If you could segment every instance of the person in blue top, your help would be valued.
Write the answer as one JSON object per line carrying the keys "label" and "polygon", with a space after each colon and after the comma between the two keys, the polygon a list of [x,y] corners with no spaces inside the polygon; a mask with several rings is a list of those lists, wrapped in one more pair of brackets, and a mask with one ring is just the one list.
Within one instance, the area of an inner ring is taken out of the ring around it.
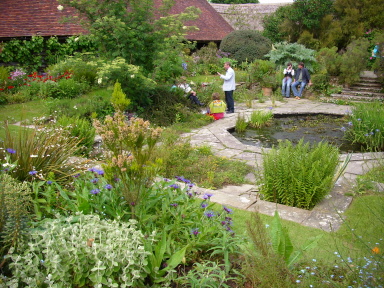
{"label": "person in blue top", "polygon": [[[301,99],[302,93],[306,85],[311,86],[312,84],[310,75],[308,71],[304,66],[304,65],[303,61],[298,64],[298,68],[296,71],[295,75],[295,79],[292,85],[292,90],[295,97],[295,99]],[[300,89],[298,92],[297,87],[299,85],[300,85]]]}
{"label": "person in blue top", "polygon": [[224,69],[226,70],[226,74],[224,75],[218,72],[217,73],[220,77],[220,78],[224,80],[223,86],[223,90],[225,94],[225,99],[227,106],[227,113],[234,113],[234,104],[233,93],[235,89],[235,73],[231,66],[230,62],[225,62],[224,65]]}

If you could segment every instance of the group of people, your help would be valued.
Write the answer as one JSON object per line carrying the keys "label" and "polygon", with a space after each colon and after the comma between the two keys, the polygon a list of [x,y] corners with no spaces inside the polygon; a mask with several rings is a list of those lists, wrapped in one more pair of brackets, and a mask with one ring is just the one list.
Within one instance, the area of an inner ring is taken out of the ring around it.
{"label": "group of people", "polygon": [[[234,113],[234,106],[233,93],[235,89],[235,73],[231,66],[230,62],[225,62],[224,67],[226,74],[216,73],[224,80],[223,89],[225,96],[225,102],[220,99],[220,93],[212,93],[212,102],[208,105],[208,109],[209,109],[207,113],[211,116],[216,120],[223,118],[225,112],[230,113]],[[180,79],[180,83],[176,87],[183,89],[189,99],[195,104],[201,106],[205,106],[200,101],[197,96],[195,91],[186,83],[186,79],[183,75]]]}
{"label": "group of people", "polygon": [[[303,91],[308,83],[308,86],[312,85],[310,75],[308,71],[305,67],[303,62],[298,63],[298,69],[295,71],[292,66],[292,63],[288,63],[286,68],[283,70],[284,78],[282,81],[282,93],[283,97],[290,98],[290,90],[291,86],[295,99],[301,99]],[[298,86],[300,86],[300,90],[297,89]]]}
{"label": "group of people", "polygon": [[[225,96],[225,102],[220,99],[220,93],[213,93],[212,98],[212,102],[208,105],[209,109],[208,114],[212,116],[216,120],[223,118],[225,113],[234,113],[234,104],[233,93],[236,87],[235,80],[235,73],[229,62],[225,62],[224,67],[227,73],[223,74],[217,72],[220,78],[224,80],[223,89]],[[282,82],[282,91],[283,97],[290,98],[290,88],[291,88],[296,99],[301,99],[302,94],[305,87],[312,85],[310,75],[303,62],[300,62],[296,71],[292,68],[292,63],[288,63],[283,72],[284,74],[284,78]],[[183,89],[189,99],[194,103],[200,106],[204,106],[204,104],[200,102],[195,91],[186,83],[186,78],[183,76],[177,87]],[[301,88],[298,90],[298,85]]]}

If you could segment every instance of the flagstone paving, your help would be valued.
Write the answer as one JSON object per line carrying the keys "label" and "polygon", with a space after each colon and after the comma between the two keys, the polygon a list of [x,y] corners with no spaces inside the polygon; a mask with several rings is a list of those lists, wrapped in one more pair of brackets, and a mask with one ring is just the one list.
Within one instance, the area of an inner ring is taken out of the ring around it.
{"label": "flagstone paving", "polygon": [[[281,218],[299,223],[303,225],[330,231],[336,231],[341,225],[343,221],[343,214],[354,198],[345,195],[353,186],[357,176],[367,172],[377,161],[377,159],[383,158],[384,153],[353,153],[343,176],[339,178],[329,196],[310,211],[264,201],[259,198],[256,185],[227,186],[214,191],[198,187],[196,188],[198,193],[213,193],[212,201],[217,203],[250,211],[257,211],[263,214],[273,216],[276,209]],[[211,146],[215,155],[243,161],[254,167],[261,167],[262,159],[262,148],[243,144],[229,133],[228,129],[234,127],[239,114],[249,117],[252,112],[257,109],[271,110],[275,114],[291,114],[318,113],[344,115],[351,112],[349,106],[338,105],[327,103],[322,103],[305,99],[297,100],[290,98],[282,102],[276,101],[272,108],[272,102],[259,103],[254,101],[250,109],[243,104],[237,105],[233,114],[226,114],[225,118],[221,119],[203,127],[182,135],[182,137],[189,139],[192,145],[199,146],[206,145]],[[254,182],[255,176],[251,174],[247,176],[250,182]],[[340,154],[340,161],[344,162],[346,154]],[[378,187],[383,191],[383,185]]]}

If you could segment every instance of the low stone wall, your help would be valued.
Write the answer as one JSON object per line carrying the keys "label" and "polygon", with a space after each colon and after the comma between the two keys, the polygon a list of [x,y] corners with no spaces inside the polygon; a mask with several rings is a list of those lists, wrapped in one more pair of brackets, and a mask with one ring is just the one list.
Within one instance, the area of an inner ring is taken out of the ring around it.
{"label": "low stone wall", "polygon": [[211,5],[232,27],[236,30],[256,30],[263,31],[262,19],[267,15],[274,13],[280,6],[290,5],[290,3],[258,4],[217,4],[211,3]]}

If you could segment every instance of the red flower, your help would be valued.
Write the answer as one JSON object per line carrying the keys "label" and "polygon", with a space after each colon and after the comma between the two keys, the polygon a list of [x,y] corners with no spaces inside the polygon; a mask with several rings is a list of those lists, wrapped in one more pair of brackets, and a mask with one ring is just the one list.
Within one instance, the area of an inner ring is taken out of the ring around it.
{"label": "red flower", "polygon": [[10,89],[14,88],[14,86],[8,86],[8,89]]}

